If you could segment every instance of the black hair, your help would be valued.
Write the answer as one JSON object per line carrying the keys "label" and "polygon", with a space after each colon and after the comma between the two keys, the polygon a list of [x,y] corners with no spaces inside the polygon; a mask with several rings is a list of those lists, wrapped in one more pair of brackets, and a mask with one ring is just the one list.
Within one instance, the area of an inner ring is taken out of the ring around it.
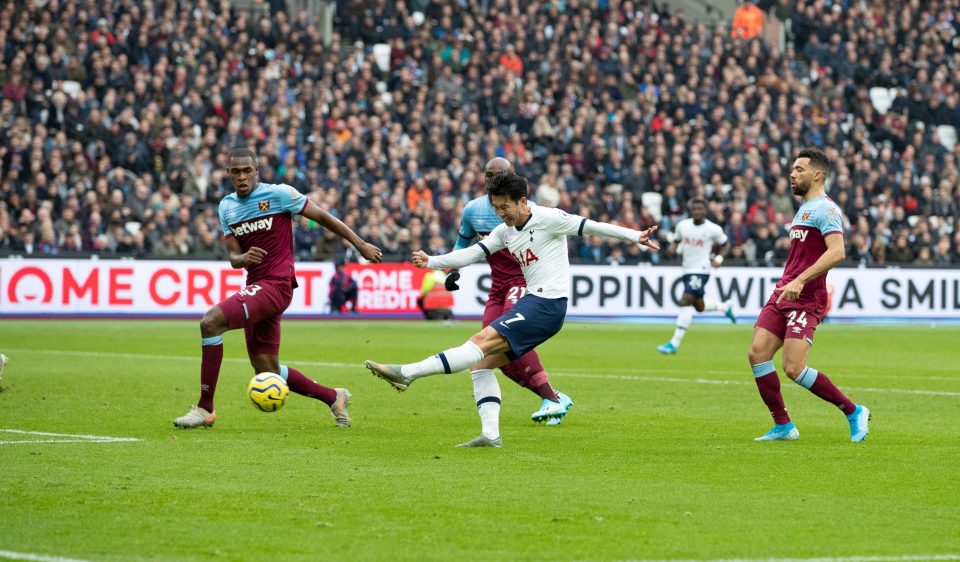
{"label": "black hair", "polygon": [[258,162],[255,152],[248,148],[244,147],[235,147],[230,150],[228,154],[228,158],[240,158],[247,157],[251,158],[256,166]]}
{"label": "black hair", "polygon": [[831,166],[830,160],[823,151],[817,148],[810,147],[801,149],[796,158],[809,158],[811,167],[820,171],[826,176],[829,173]]}
{"label": "black hair", "polygon": [[513,172],[507,172],[496,175],[487,182],[488,197],[497,196],[505,196],[515,202],[528,195],[528,184],[526,179],[522,176]]}
{"label": "black hair", "polygon": [[688,202],[688,207],[693,207],[693,206],[698,204],[703,205],[706,209],[707,205],[707,204],[706,200],[700,197],[696,197],[692,199]]}

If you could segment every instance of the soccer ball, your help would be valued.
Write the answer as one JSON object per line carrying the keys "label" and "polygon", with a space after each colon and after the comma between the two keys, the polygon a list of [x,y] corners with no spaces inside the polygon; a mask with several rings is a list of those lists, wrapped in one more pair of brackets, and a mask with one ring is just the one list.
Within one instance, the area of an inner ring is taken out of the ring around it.
{"label": "soccer ball", "polygon": [[255,407],[265,412],[272,412],[281,408],[284,404],[289,391],[287,383],[280,375],[274,373],[266,372],[264,373],[256,374],[251,380],[248,386],[247,391],[248,396]]}

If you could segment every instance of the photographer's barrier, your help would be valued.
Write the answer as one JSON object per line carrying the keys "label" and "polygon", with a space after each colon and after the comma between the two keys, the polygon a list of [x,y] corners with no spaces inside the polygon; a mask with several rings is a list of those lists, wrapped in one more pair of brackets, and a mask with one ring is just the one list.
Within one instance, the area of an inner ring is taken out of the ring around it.
{"label": "photographer's barrier", "polygon": [[[231,269],[226,262],[171,261],[22,259],[0,259],[0,316],[143,316],[196,317],[243,286],[244,271]],[[839,320],[895,321],[960,320],[960,269],[863,269],[839,268],[830,272],[829,283],[833,288],[831,318]],[[571,266],[569,316],[614,319],[674,317],[683,288],[680,269],[672,266]],[[347,270],[359,284],[358,312],[381,315],[419,315],[416,303],[424,273],[408,264],[348,264]],[[714,271],[707,285],[707,297],[719,300],[732,299],[739,316],[755,317],[775,286],[781,269],[724,267]],[[299,287],[285,317],[315,317],[329,314],[329,283],[335,269],[331,262],[302,262],[296,264]],[[489,270],[484,263],[461,269],[460,290],[455,295],[454,313],[461,317],[480,317],[490,284]]]}

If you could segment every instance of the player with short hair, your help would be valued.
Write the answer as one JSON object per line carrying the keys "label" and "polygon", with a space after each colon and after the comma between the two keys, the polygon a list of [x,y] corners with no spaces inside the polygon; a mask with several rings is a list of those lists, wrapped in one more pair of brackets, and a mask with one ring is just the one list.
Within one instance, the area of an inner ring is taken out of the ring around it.
{"label": "player with short hair", "polygon": [[[659,246],[648,237],[657,230],[656,225],[642,232],[567,214],[561,210],[537,206],[527,201],[528,185],[526,179],[514,173],[502,173],[488,181],[488,197],[496,213],[503,223],[495,227],[485,239],[471,246],[440,256],[430,256],[419,250],[412,255],[414,265],[421,268],[457,268],[481,261],[500,250],[507,249],[519,264],[526,282],[527,292],[507,312],[490,323],[459,347],[451,348],[417,363],[402,365],[381,364],[371,360],[365,361],[365,366],[400,392],[419,378],[438,374],[459,372],[479,363],[486,357],[494,357],[492,367],[503,365],[524,355],[557,333],[563,325],[569,293],[569,265],[566,236],[599,235],[637,243],[659,250]],[[549,415],[561,415],[565,406],[557,402],[545,413]]]}
{"label": "player with short hair", "polygon": [[283,376],[292,392],[320,400],[329,406],[338,427],[350,427],[348,408],[351,396],[347,389],[322,386],[295,369],[279,363],[281,315],[289,305],[297,284],[294,271],[292,215],[300,214],[335,232],[353,244],[363,257],[373,262],[380,262],[382,254],[378,248],[365,242],[339,220],[317,206],[290,185],[260,183],[257,157],[253,151],[245,148],[235,148],[229,152],[227,171],[236,193],[225,196],[219,205],[219,217],[231,266],[247,270],[246,286],[237,293],[209,309],[200,322],[202,349],[200,399],[186,414],[173,420],[176,427],[186,429],[212,426],[216,419],[213,400],[223,356],[222,334],[228,330],[244,328],[249,359],[255,373],[272,372]]}
{"label": "player with short hair", "polygon": [[682,256],[682,270],[684,285],[684,291],[673,337],[670,341],[657,347],[658,352],[665,354],[675,354],[679,348],[693,317],[693,311],[702,312],[722,311],[735,324],[736,320],[730,301],[719,302],[704,296],[711,269],[720,266],[723,259],[719,252],[711,259],[714,246],[726,246],[728,242],[726,234],[720,226],[706,219],[707,211],[706,201],[701,198],[695,198],[689,202],[690,217],[679,222],[673,234],[673,240],[676,245],[676,252]]}
{"label": "player with short hair", "polygon": [[852,442],[864,441],[868,433],[869,409],[853,403],[826,375],[807,365],[807,358],[813,342],[814,331],[821,320],[827,304],[826,273],[845,258],[841,210],[825,193],[825,180],[830,168],[829,158],[820,149],[808,148],[799,151],[789,176],[793,194],[803,197],[804,202],[794,217],[790,230],[791,245],[782,277],[758,317],[748,356],[760,395],[773,416],[776,425],[756,441],[797,440],[800,433],[788,416],[780,389],[780,381],[772,360],[775,353],[782,347],[782,366],[788,377],[820,398],[837,406],[847,417]]}
{"label": "player with short hair", "polygon": [[[566,395],[554,389],[536,351],[532,350],[499,368],[504,374],[519,385],[528,389],[541,399],[541,407],[530,416],[536,422],[546,421],[547,425],[558,425],[573,405],[573,401]],[[457,446],[470,447],[497,447],[501,442],[499,427],[499,417],[502,394],[493,369],[497,358],[489,357],[470,368],[475,400],[482,427],[481,436]],[[486,326],[509,310],[526,293],[526,283],[519,265],[507,249],[490,254],[486,259],[490,266],[492,282],[483,314],[482,326]],[[455,250],[466,248],[478,237],[482,240],[503,222],[495,211],[487,196],[483,195],[468,202],[463,211]],[[513,167],[507,159],[497,157],[490,160],[484,168],[485,181],[489,182],[499,174],[513,172]],[[446,289],[453,291],[459,288],[456,284],[460,272],[453,271],[447,276]],[[547,415],[557,409],[553,405],[558,402],[564,406],[561,414]]]}

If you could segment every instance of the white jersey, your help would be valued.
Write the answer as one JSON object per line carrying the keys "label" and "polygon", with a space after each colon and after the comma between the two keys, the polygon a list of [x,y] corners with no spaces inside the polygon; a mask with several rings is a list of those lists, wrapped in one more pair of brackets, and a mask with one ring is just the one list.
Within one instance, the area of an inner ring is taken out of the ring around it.
{"label": "white jersey", "polygon": [[[558,209],[542,207],[530,204],[531,215],[523,225],[518,227],[500,224],[484,239],[471,247],[444,255],[429,258],[428,267],[433,268],[460,267],[468,263],[474,263],[502,249],[506,248],[521,267],[529,293],[547,299],[569,298],[569,263],[566,236],[583,234],[586,218],[568,214]],[[461,253],[472,252],[472,256]]]}
{"label": "white jersey", "polygon": [[694,273],[709,273],[711,269],[711,256],[713,245],[726,245],[727,237],[722,228],[718,225],[708,220],[699,225],[695,224],[692,218],[688,218],[678,223],[672,239],[679,244],[677,250],[682,256],[682,270],[683,274]]}

